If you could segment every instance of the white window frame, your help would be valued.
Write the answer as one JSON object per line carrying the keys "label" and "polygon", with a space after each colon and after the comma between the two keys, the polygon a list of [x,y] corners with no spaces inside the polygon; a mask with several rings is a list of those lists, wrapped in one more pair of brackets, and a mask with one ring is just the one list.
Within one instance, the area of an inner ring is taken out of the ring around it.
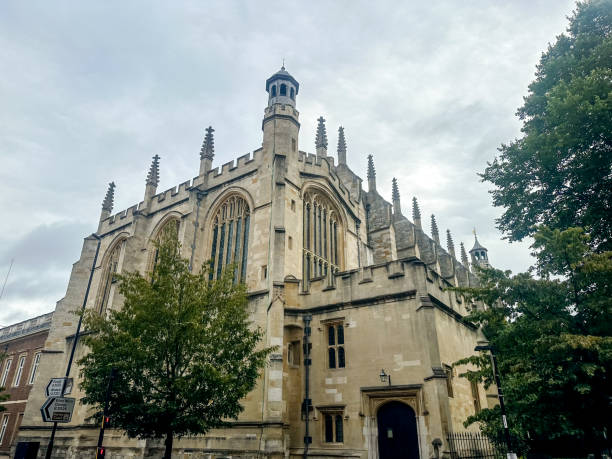
{"label": "white window frame", "polygon": [[20,355],[19,358],[18,362],[18,366],[16,369],[15,375],[13,383],[13,387],[17,387],[19,385],[21,378],[23,374],[23,368],[25,367],[25,363],[27,355]]}
{"label": "white window frame", "polygon": [[0,425],[0,447],[3,443],[7,428],[10,415],[6,414],[2,417],[2,421]]}
{"label": "white window frame", "polygon": [[12,357],[6,360],[5,363],[4,369],[2,374],[2,378],[0,382],[0,387],[6,387],[6,384],[12,363]]}
{"label": "white window frame", "polygon": [[33,384],[36,376],[37,370],[39,366],[41,357],[41,352],[37,352],[34,356],[31,367],[30,375],[28,380],[28,384],[31,385]]}

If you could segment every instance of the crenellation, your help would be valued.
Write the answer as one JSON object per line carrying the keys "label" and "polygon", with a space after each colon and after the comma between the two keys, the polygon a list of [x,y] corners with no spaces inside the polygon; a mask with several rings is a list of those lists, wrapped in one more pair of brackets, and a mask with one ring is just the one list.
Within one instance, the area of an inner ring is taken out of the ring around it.
{"label": "crenellation", "polygon": [[221,168],[221,174],[226,173],[228,173],[234,170],[237,166],[234,165],[234,160],[231,160],[231,161],[224,163]]}

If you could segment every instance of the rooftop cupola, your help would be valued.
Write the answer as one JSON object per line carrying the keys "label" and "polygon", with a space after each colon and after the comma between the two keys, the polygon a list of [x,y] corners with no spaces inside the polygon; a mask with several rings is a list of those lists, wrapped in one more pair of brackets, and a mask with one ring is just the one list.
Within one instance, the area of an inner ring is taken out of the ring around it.
{"label": "rooftop cupola", "polygon": [[297,96],[299,89],[299,83],[288,73],[283,65],[279,71],[266,80],[266,90],[269,95],[268,106],[271,106],[275,104],[285,104],[295,107],[296,96]]}
{"label": "rooftop cupola", "polygon": [[475,244],[469,252],[472,260],[472,264],[478,265],[484,267],[489,267],[490,265],[488,258],[488,250],[483,246],[479,242],[477,238],[476,232],[474,229]]}

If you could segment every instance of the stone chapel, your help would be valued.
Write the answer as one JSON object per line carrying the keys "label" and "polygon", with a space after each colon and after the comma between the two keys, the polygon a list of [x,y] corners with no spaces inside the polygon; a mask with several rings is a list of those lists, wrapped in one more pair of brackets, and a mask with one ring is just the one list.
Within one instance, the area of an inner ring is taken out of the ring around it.
{"label": "stone chapel", "polygon": [[[469,265],[489,263],[487,251],[476,239],[470,261],[462,243],[458,252],[448,230],[444,248],[433,214],[429,235],[425,231],[417,201],[413,198],[411,219],[402,214],[398,184],[393,179],[391,204],[378,193],[373,157],[368,157],[367,184],[347,165],[347,146],[343,128],[339,126],[336,157],[329,153],[325,119],[319,118],[314,154],[300,150],[297,102],[300,83],[283,67],[264,82],[268,98],[262,121],[263,141],[260,149],[215,168],[213,127],[206,129],[197,177],[159,193],[159,156],[154,156],[146,181],[143,202],[113,214],[114,182],[108,187],[96,233],[85,238],[80,258],[73,266],[65,297],[58,301],[40,363],[40,375],[31,391],[17,441],[39,441],[42,458],[52,426],[42,421],[40,411],[48,378],[64,375],[78,319],[74,312],[81,308],[98,243],[99,249],[86,306],[104,314],[121,306],[113,273],[150,270],[154,257],[154,242],[166,225],[176,225],[184,254],[194,269],[212,259],[214,277],[227,265],[235,263],[237,279],[247,284],[252,321],[265,331],[264,345],[279,346],[260,375],[256,388],[243,400],[244,412],[228,426],[200,436],[175,439],[173,457],[182,458],[385,458],[404,457],[427,459],[447,453],[446,434],[464,431],[463,420],[492,401],[483,388],[459,377],[451,363],[472,354],[482,332],[463,319],[474,306],[446,287],[474,285],[477,281]],[[88,407],[77,403],[71,423],[58,425],[53,457],[94,457],[99,425],[88,420]],[[112,429],[104,436],[109,458],[161,457],[164,441],[131,439]],[[83,397],[76,384],[72,397]],[[78,345],[77,359],[87,351]],[[78,381],[76,364],[71,375]]]}

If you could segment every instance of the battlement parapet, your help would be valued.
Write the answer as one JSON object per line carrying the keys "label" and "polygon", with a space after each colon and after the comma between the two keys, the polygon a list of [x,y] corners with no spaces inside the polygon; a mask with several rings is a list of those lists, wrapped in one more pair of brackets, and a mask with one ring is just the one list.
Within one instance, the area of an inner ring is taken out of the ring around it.
{"label": "battlement parapet", "polygon": [[315,154],[299,151],[298,156],[298,162],[303,163],[302,172],[318,175],[322,174],[327,175],[336,188],[346,201],[355,209],[358,203],[358,197],[353,196],[349,189],[344,184],[335,171],[334,161],[333,157],[324,157],[315,155]]}
{"label": "battlement parapet", "polygon": [[415,296],[417,288],[416,280],[419,276],[410,272],[416,269],[417,265],[423,265],[417,258],[397,260],[388,262],[336,273],[325,277],[315,278],[309,282],[308,292],[300,294],[299,302],[303,308],[315,308],[320,305],[349,302],[371,301],[372,297],[383,297],[396,294],[410,296]]}
{"label": "battlement parapet", "polygon": [[[308,292],[302,292],[302,282],[297,283],[293,278],[285,281],[285,291],[288,308],[310,309],[328,309],[335,306],[340,307],[348,304],[352,306],[371,305],[404,299],[413,299],[425,292],[459,317],[467,314],[463,299],[458,293],[447,290],[453,285],[414,256],[406,258],[341,272],[313,279],[308,284]],[[418,284],[419,279],[426,279],[425,284]]]}
{"label": "battlement parapet", "polygon": [[263,159],[262,148],[253,151],[252,155],[248,153],[239,157],[234,162],[234,160],[224,163],[221,167],[217,167],[209,171],[206,180],[202,180],[202,184],[198,183],[208,189],[212,188],[241,176],[252,172],[258,169]]}

